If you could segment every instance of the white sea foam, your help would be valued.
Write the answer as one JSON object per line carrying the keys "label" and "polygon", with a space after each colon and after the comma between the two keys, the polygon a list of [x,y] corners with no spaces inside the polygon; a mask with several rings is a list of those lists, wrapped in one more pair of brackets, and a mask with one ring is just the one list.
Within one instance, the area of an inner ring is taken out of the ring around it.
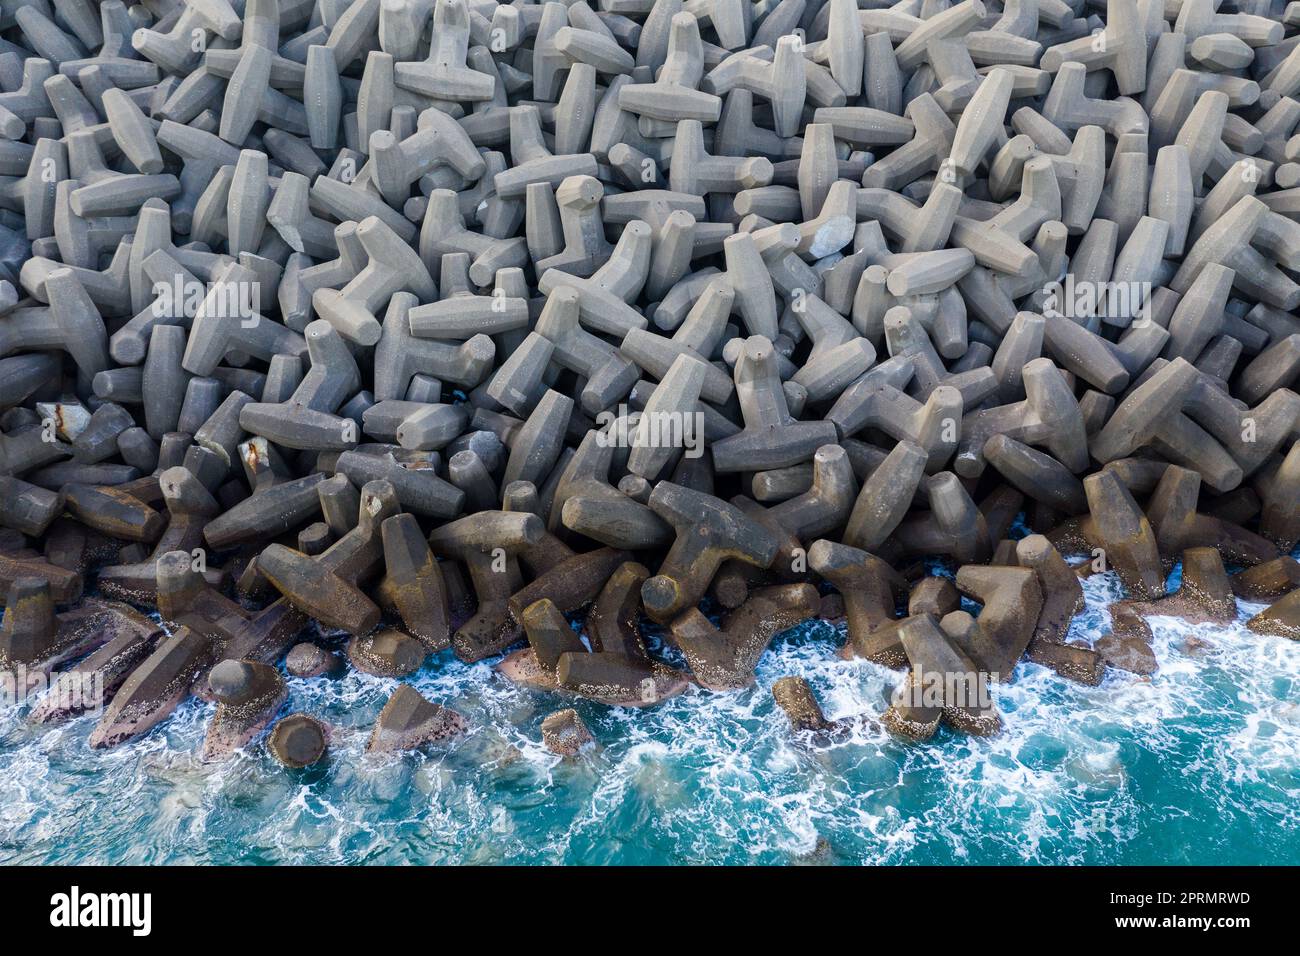
{"label": "white sea foam", "polygon": [[[1153,618],[1154,651],[1161,669],[1150,679],[1112,671],[1098,688],[1076,685],[1037,665],[1021,664],[1014,682],[994,688],[1005,731],[990,739],[970,738],[944,731],[929,745],[907,746],[890,739],[877,722],[899,673],[837,656],[835,629],[821,622],[785,634],[761,660],[756,689],[727,695],[692,690],[651,710],[611,709],[576,703],[600,744],[567,761],[540,744],[539,722],[560,700],[513,687],[485,664],[466,666],[443,654],[411,681],[424,696],[462,711],[475,729],[456,747],[424,754],[369,756],[363,752],[373,722],[396,682],[350,672],[341,679],[289,680],[291,708],[318,715],[332,726],[331,754],[323,765],[296,773],[283,770],[257,745],[223,764],[205,765],[196,757],[212,706],[191,700],[161,729],[113,750],[91,752],[85,742],[94,718],[31,728],[21,707],[0,711],[0,860],[7,862],[858,862],[1256,862],[1293,860],[1300,843],[1300,644],[1251,634],[1241,625],[1198,627],[1173,618]],[[805,677],[844,733],[829,742],[793,737],[770,695],[771,683],[789,673]],[[1109,624],[1105,606],[1121,595],[1113,574],[1093,576],[1084,585],[1087,606],[1071,636],[1095,640]],[[1260,607],[1242,604],[1241,621]]]}

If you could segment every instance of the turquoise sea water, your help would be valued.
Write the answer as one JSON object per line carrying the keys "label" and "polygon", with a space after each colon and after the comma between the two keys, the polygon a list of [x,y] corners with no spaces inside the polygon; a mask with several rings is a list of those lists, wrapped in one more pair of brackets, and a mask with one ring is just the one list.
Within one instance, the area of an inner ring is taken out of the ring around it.
{"label": "turquoise sea water", "polygon": [[[1159,672],[1151,680],[1113,671],[1096,689],[1073,684],[1034,664],[1021,664],[1014,683],[994,690],[1006,729],[990,740],[943,732],[927,746],[894,742],[877,724],[898,672],[835,657],[842,635],[823,621],[795,628],[778,638],[760,664],[756,689],[721,695],[693,690],[650,711],[615,710],[577,703],[599,745],[564,761],[541,747],[539,724],[561,699],[516,688],[483,664],[466,667],[446,653],[431,661],[412,681],[427,698],[455,707],[470,719],[474,733],[449,750],[377,758],[362,753],[372,725],[395,682],[352,673],[342,679],[290,680],[291,706],[321,716],[333,726],[331,757],[316,769],[286,772],[258,744],[220,766],[202,765],[197,756],[211,707],[192,700],[152,734],[108,752],[88,750],[91,717],[47,728],[27,725],[25,707],[0,708],[0,863],[1131,863],[1294,863],[1300,860],[1300,643],[1254,635],[1240,626],[1197,628],[1171,618],[1153,618]],[[848,721],[849,732],[831,745],[793,738],[768,689],[787,673],[808,678],[830,718]],[[1099,637],[1120,587],[1110,573],[1086,581],[1087,610],[1074,624],[1074,637]],[[1262,606],[1241,604],[1242,620]]]}

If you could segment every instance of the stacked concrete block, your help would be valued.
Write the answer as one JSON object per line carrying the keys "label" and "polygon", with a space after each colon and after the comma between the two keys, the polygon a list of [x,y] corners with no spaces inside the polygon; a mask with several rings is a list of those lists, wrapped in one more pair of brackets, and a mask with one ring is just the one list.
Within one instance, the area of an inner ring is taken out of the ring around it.
{"label": "stacked concrete block", "polygon": [[[1300,637],[1295,549],[1300,521],[1300,58],[1280,3],[1220,10],[1211,1],[859,6],[850,0],[503,3],[486,0],[108,3],[95,24],[86,4],[14,4],[0,83],[0,661],[8,672],[102,681],[108,706],[90,742],[105,747],[150,730],[193,693],[217,702],[204,756],[219,759],[271,727],[269,751],[291,768],[321,759],[329,732],[307,714],[274,719],[285,697],[280,662],[299,680],[338,672],[328,636],[347,635],[347,666],[394,679],[447,649],[541,692],[623,706],[651,706],[693,684],[719,693],[750,687],[761,655],[780,631],[839,608],[847,622],[846,654],[907,671],[882,723],[904,738],[999,729],[995,690],[1026,660],[1083,683],[1156,666],[1141,621],[1152,612],[1220,622],[1235,614],[1234,595],[1272,602],[1248,624],[1262,639]],[[370,748],[393,751],[456,740],[465,720],[406,688],[392,694]],[[1081,605],[1078,574],[1114,570],[1129,598],[1096,648],[1069,633]],[[773,692],[797,728],[828,726],[807,686],[788,679]],[[561,707],[541,731],[557,753],[576,753],[588,736],[580,716]],[[687,663],[675,669],[647,650],[644,623],[660,625]],[[76,711],[49,700],[32,717],[52,721]],[[1165,576],[1181,560],[1184,584],[1169,595]],[[324,644],[300,640],[311,621],[328,634]],[[946,578],[918,573],[925,559],[946,565]],[[165,635],[129,606],[161,613]]]}

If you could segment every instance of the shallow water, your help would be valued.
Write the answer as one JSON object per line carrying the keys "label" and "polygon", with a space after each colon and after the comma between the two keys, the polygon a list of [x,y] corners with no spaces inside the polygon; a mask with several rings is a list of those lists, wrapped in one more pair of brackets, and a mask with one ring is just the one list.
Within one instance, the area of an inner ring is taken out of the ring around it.
{"label": "shallow water", "polygon": [[[894,742],[877,724],[899,672],[835,657],[843,636],[821,621],[782,634],[761,661],[756,689],[731,695],[692,691],[646,712],[577,704],[599,744],[574,760],[560,760],[541,747],[539,725],[560,699],[512,687],[485,663],[467,667],[444,652],[411,681],[425,696],[464,712],[476,729],[454,749],[378,758],[362,753],[374,720],[396,682],[350,673],[342,679],[290,680],[291,706],[322,717],[334,727],[330,758],[318,767],[293,773],[278,766],[258,743],[225,764],[207,767],[196,758],[212,706],[192,700],[156,731],[109,752],[90,751],[85,742],[95,718],[35,729],[25,722],[27,707],[0,708],[0,863],[1202,863],[1293,863],[1300,858],[1300,643],[1250,634],[1241,624],[1212,628],[1153,618],[1159,672],[1150,680],[1112,670],[1096,689],[1073,684],[1034,664],[1021,664],[1015,682],[993,691],[1006,727],[995,739],[973,739],[944,731],[927,746]],[[787,673],[805,676],[830,718],[848,721],[852,730],[834,745],[792,738],[769,686]],[[1119,584],[1109,573],[1085,581],[1087,610],[1075,620],[1071,637],[1096,638],[1103,630]],[[1241,621],[1261,608],[1241,602]]]}

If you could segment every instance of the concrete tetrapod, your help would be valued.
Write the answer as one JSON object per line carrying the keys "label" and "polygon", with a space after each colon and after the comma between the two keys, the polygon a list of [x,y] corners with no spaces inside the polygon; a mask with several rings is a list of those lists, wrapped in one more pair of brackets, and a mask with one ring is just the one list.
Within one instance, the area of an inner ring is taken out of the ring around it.
{"label": "concrete tetrapod", "polygon": [[[279,664],[303,681],[348,668],[392,678],[441,667],[445,648],[538,688],[607,705],[650,706],[687,687],[744,689],[773,634],[823,613],[847,621],[843,655],[913,672],[884,722],[906,736],[925,737],[941,722],[980,733],[999,725],[992,699],[1022,660],[1093,685],[1110,669],[1150,674],[1156,663],[1144,615],[1226,624],[1239,597],[1271,604],[1249,624],[1262,640],[1291,636],[1300,525],[1300,257],[1296,18],[1190,0],[1147,14],[1120,0],[1079,12],[1059,3],[858,9],[850,0],[748,4],[739,0],[518,4],[458,0],[204,3],[13,5],[0,80],[0,590],[5,670],[61,685],[102,682],[107,706],[90,742],[105,747],[150,730],[192,694],[217,701],[208,756],[247,745],[275,713]],[[399,689],[379,722],[376,750],[424,743],[457,720]],[[1070,635],[1081,606],[1080,575],[1115,569],[1127,596],[1094,648]],[[325,727],[304,713],[279,721],[266,747],[293,767],[312,764],[327,747]],[[787,680],[772,692],[796,725],[827,732],[807,686]],[[541,736],[562,753],[583,746],[582,723],[561,709]],[[88,709],[48,694],[32,714],[41,723]],[[1166,595],[1166,575],[1181,561],[1182,585]]]}

